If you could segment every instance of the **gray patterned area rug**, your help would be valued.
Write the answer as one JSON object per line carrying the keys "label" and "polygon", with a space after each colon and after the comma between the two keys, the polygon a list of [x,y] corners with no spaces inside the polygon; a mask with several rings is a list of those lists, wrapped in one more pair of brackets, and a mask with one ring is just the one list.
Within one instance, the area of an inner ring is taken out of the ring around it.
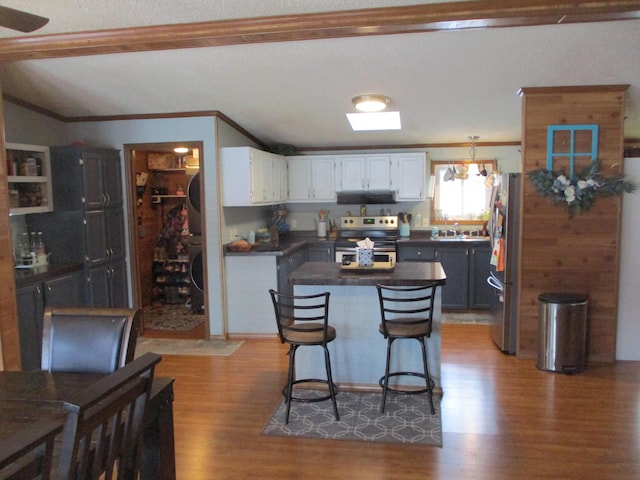
{"label": "gray patterned area rug", "polygon": [[[427,395],[405,395],[389,394],[384,415],[379,412],[381,397],[380,392],[340,391],[336,397],[341,421],[336,423],[331,401],[311,403],[292,402],[289,423],[284,425],[286,406],[283,400],[274,413],[262,433],[266,435],[347,440],[370,442],[419,444],[442,447],[442,428],[439,396],[434,395],[435,415],[431,415]],[[307,395],[320,395],[326,392],[309,390]],[[296,395],[302,395],[299,390]]]}

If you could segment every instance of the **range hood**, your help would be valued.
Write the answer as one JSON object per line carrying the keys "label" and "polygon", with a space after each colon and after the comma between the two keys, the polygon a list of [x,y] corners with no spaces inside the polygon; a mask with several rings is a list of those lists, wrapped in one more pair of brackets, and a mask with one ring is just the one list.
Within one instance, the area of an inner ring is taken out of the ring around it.
{"label": "range hood", "polygon": [[337,204],[355,204],[359,205],[364,204],[396,204],[395,192],[390,190],[379,190],[377,191],[345,191],[337,193]]}

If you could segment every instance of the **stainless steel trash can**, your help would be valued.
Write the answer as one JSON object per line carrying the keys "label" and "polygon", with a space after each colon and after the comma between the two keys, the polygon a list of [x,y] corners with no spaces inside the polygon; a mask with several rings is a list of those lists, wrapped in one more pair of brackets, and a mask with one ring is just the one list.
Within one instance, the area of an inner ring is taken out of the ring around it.
{"label": "stainless steel trash can", "polygon": [[587,299],[586,295],[567,293],[544,293],[539,296],[540,323],[539,328],[539,345],[537,366],[540,370],[570,374],[578,373],[584,370],[586,357],[587,311]]}

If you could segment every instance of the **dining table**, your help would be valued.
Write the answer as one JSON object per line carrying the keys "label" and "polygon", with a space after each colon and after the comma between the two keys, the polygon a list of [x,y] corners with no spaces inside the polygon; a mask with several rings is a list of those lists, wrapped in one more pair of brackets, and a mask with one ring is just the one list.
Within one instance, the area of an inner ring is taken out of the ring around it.
{"label": "dining table", "polygon": [[[63,403],[77,393],[105,376],[98,374],[35,371],[0,371],[0,439],[19,432],[27,426],[45,420],[59,421],[62,425],[68,416]],[[140,480],[172,480],[176,479],[173,422],[173,389],[174,379],[169,377],[154,377],[151,394],[148,402],[141,457]],[[58,451],[62,442],[58,438],[55,449],[54,458],[60,455]]]}

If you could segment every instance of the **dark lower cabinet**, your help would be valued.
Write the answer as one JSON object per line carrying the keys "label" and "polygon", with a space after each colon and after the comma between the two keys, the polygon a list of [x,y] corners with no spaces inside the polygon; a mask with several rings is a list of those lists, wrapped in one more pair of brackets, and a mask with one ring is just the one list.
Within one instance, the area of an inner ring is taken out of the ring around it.
{"label": "dark lower cabinet", "polygon": [[442,309],[454,310],[488,309],[491,292],[486,282],[489,271],[489,264],[491,249],[489,245],[473,245],[463,242],[452,242],[440,246],[436,242],[426,243],[422,245],[406,245],[398,244],[398,261],[430,262],[437,261],[441,263],[447,275],[446,285],[442,286]]}
{"label": "dark lower cabinet", "polygon": [[18,317],[22,370],[27,371],[40,369],[41,363],[43,317],[45,306],[85,306],[84,282],[82,270],[72,273],[61,275],[42,282],[20,286],[16,290],[16,294]]}
{"label": "dark lower cabinet", "polygon": [[492,290],[487,281],[489,274],[489,267],[492,251],[490,246],[483,246],[481,247],[473,247],[470,249],[469,264],[470,268],[469,275],[470,280],[469,287],[469,300],[471,309],[489,309]]}
{"label": "dark lower cabinet", "polygon": [[442,308],[463,310],[469,308],[468,300],[469,286],[468,248],[450,247],[436,248],[436,260],[442,264],[447,276],[446,284],[442,288]]}
{"label": "dark lower cabinet", "polygon": [[327,242],[319,241],[319,242],[307,244],[306,249],[306,261],[315,262],[335,262],[335,250],[333,242]]}
{"label": "dark lower cabinet", "polygon": [[303,264],[305,260],[305,249],[300,249],[290,254],[278,257],[277,262],[277,274],[278,292],[293,295],[293,287],[287,283],[289,274]]}
{"label": "dark lower cabinet", "polygon": [[105,263],[101,265],[92,267],[88,269],[89,300],[90,305],[94,307],[113,308],[124,308],[128,306],[128,297],[126,275],[126,262],[122,260],[118,262]]}

